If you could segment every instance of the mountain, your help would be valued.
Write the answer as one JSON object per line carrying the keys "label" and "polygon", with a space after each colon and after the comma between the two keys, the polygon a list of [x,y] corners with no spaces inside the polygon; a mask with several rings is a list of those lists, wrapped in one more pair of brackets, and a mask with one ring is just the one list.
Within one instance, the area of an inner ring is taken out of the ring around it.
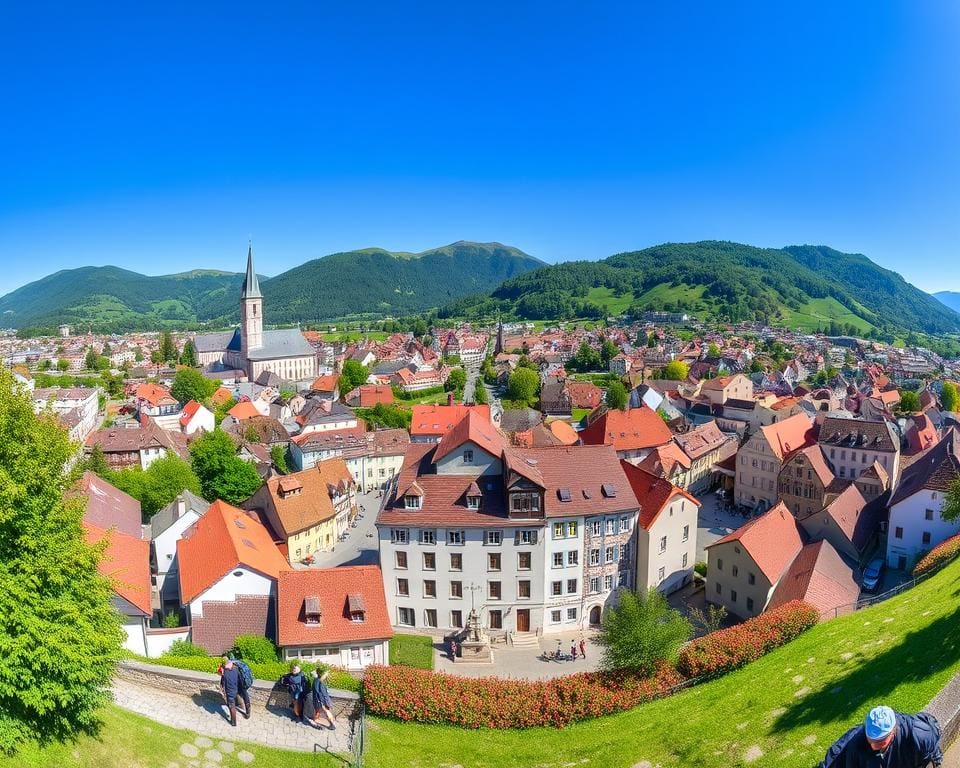
{"label": "mountain", "polygon": [[760,248],[732,242],[709,241],[692,243],[668,243],[638,251],[618,254],[597,262],[568,262],[545,267],[506,281],[487,297],[466,298],[441,309],[441,316],[467,316],[502,311],[527,319],[594,317],[647,310],[683,311],[730,321],[759,320],[809,330],[823,329],[847,333],[918,331],[935,334],[960,331],[960,316],[892,271],[880,267],[861,254],[846,254],[824,246],[790,246],[780,249]]}
{"label": "mountain", "polygon": [[941,303],[955,311],[960,312],[960,292],[948,291],[942,291],[931,294]]}
{"label": "mountain", "polygon": [[[400,315],[424,311],[471,293],[488,292],[505,280],[544,264],[511,246],[461,242],[419,253],[393,253],[376,248],[334,254],[306,263],[270,279],[261,278],[267,322],[278,324],[332,319],[354,314]],[[171,327],[188,328],[204,324],[224,326],[238,322],[238,300],[243,274],[203,270],[163,276],[148,276],[111,266],[62,270],[0,297],[0,327],[55,329],[60,322],[110,333]]]}

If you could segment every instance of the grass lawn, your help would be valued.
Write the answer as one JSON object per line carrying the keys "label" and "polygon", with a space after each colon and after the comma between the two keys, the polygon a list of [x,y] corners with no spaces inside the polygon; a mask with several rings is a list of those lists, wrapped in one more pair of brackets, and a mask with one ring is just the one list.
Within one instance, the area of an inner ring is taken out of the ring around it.
{"label": "grass lawn", "polygon": [[691,306],[702,300],[705,289],[704,285],[692,286],[682,283],[674,287],[669,283],[660,283],[646,291],[638,297],[637,302],[645,306],[663,306],[666,302],[675,304],[679,301],[685,306]]}
{"label": "grass lawn", "polygon": [[[166,768],[173,765],[186,766],[188,761],[179,751],[180,744],[193,742],[195,734],[171,728],[110,705],[103,712],[103,727],[98,737],[82,737],[74,743],[28,748],[9,758],[0,757],[0,768],[116,768]],[[221,765],[225,768],[239,768],[244,765],[235,756],[242,749],[256,756],[251,765],[255,768],[343,768],[345,762],[330,755],[292,752],[243,743],[238,741],[233,754],[224,753]]]}
{"label": "grass lawn", "polygon": [[466,768],[557,768],[568,765],[629,768],[645,760],[655,765],[724,768],[744,765],[807,768],[817,763],[833,740],[862,718],[868,707],[882,702],[910,712],[920,710],[960,667],[960,564],[959,560],[913,590],[870,609],[819,625],[787,646],[734,673],[675,696],[617,715],[590,721],[561,730],[499,731],[471,731],[440,726],[409,725],[375,718],[369,720],[369,749],[365,764],[371,768],[427,768],[457,764]]}
{"label": "grass lawn", "polygon": [[810,299],[798,310],[794,310],[784,307],[782,311],[784,324],[795,329],[805,331],[815,330],[819,327],[828,326],[832,320],[845,325],[849,323],[857,327],[859,333],[867,333],[873,326],[849,310],[832,297]]}
{"label": "grass lawn", "polygon": [[432,637],[410,634],[395,634],[389,643],[389,660],[391,665],[398,665],[423,669],[433,669],[434,663],[433,644]]}
{"label": "grass lawn", "polygon": [[588,290],[585,299],[598,306],[606,305],[610,315],[619,315],[625,313],[628,308],[634,303],[634,295],[630,290],[622,295],[616,295],[610,288],[604,287],[593,287]]}
{"label": "grass lawn", "polygon": [[571,423],[575,424],[583,420],[591,411],[591,409],[572,408]]}

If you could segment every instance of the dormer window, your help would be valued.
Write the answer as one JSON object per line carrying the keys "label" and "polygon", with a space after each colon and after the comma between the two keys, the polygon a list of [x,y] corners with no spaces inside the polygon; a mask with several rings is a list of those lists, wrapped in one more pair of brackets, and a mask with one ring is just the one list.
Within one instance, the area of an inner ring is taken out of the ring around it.
{"label": "dormer window", "polygon": [[300,495],[303,488],[302,484],[297,478],[287,476],[281,479],[278,484],[278,494],[282,500],[291,496]]}
{"label": "dormer window", "polygon": [[405,509],[421,509],[421,497],[413,495],[408,495],[404,497],[405,501]]}
{"label": "dormer window", "polygon": [[472,464],[474,460],[474,453],[472,449],[467,449],[463,451],[463,464]]}
{"label": "dormer window", "polygon": [[481,492],[479,486],[474,482],[472,482],[465,493],[466,503],[467,508],[472,509],[479,509],[481,504]]}
{"label": "dormer window", "polygon": [[319,597],[315,596],[309,596],[304,599],[304,608],[305,624],[315,626],[321,624],[322,613],[320,605]]}
{"label": "dormer window", "polygon": [[355,623],[361,623],[365,621],[365,604],[362,595],[358,594],[349,594],[347,600],[347,606],[350,620]]}

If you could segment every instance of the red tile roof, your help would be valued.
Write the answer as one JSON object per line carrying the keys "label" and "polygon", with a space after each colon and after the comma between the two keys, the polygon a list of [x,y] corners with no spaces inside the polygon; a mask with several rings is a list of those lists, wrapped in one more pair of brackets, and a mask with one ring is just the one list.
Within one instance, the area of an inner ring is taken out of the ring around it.
{"label": "red tile roof", "polygon": [[638,524],[646,530],[650,529],[660,513],[675,496],[679,495],[690,501],[698,509],[701,503],[688,493],[670,482],[626,461],[621,461],[621,467],[627,477],[630,487],[639,506],[639,513]]}
{"label": "red tile roof", "polygon": [[220,405],[227,402],[233,398],[233,394],[231,390],[225,387],[219,387],[211,397],[211,402],[215,405]]}
{"label": "red tile roof", "polygon": [[672,434],[669,428],[655,411],[644,405],[627,411],[609,410],[596,419],[584,430],[579,433],[584,444],[593,445],[612,444],[617,451],[639,450],[663,445],[671,440]]}
{"label": "red tile roof", "polygon": [[804,546],[774,590],[767,608],[772,609],[794,600],[802,600],[818,609],[822,617],[827,618],[834,616],[838,610],[851,611],[858,600],[860,591],[852,572],[829,542],[822,540]]}
{"label": "red tile roof", "polygon": [[151,596],[150,543],[137,537],[131,536],[116,529],[105,530],[85,520],[83,524],[87,541],[93,543],[107,539],[107,548],[97,568],[101,574],[111,579],[114,591],[146,616],[152,615]]}
{"label": "red tile roof", "polygon": [[864,515],[867,502],[857,486],[851,483],[824,509],[823,513],[829,515],[857,550],[862,552],[875,533],[874,527],[875,521],[872,515]]}
{"label": "red tile roof", "polygon": [[505,442],[501,434],[487,417],[473,409],[469,409],[464,416],[455,427],[443,435],[432,460],[438,462],[451,453],[466,443],[471,442],[495,457],[500,457],[505,446]]}
{"label": "red tile roof", "polygon": [[686,432],[674,436],[674,440],[691,460],[695,460],[707,454],[728,442],[737,439],[733,436],[722,432],[714,421],[709,421]]}
{"label": "red tile roof", "polygon": [[318,376],[312,383],[310,389],[319,392],[335,392],[338,384],[339,376],[334,374]]}
{"label": "red tile roof", "polygon": [[228,414],[238,421],[242,421],[248,419],[261,415],[251,401],[243,401],[238,403],[228,410]]}
{"label": "red tile roof", "polygon": [[815,435],[811,421],[804,413],[798,413],[772,425],[762,426],[760,430],[774,453],[781,461],[792,452],[812,444],[815,440]]}
{"label": "red tile roof", "polygon": [[575,429],[567,422],[561,419],[557,419],[550,423],[548,427],[555,437],[561,441],[565,445],[575,445],[580,439],[579,435]]}
{"label": "red tile roof", "polygon": [[[334,568],[282,572],[278,581],[278,643],[281,647],[340,643],[391,638],[393,634],[385,597],[380,569],[375,566],[343,566]],[[306,625],[304,607],[306,598],[319,598],[320,624]],[[351,597],[354,610],[362,605],[364,617],[363,621],[353,621],[350,613]]]}
{"label": "red tile roof", "polygon": [[260,522],[243,511],[221,500],[217,500],[197,522],[186,531],[183,538],[177,542],[182,602],[188,603],[240,565],[275,580],[281,572],[289,568],[286,560],[277,548],[268,532]]}
{"label": "red tile roof", "polygon": [[565,388],[570,398],[572,408],[580,408],[593,409],[600,405],[602,398],[602,390],[592,382],[571,380],[567,380],[565,384]]}
{"label": "red tile roof", "polygon": [[177,402],[172,396],[169,390],[159,385],[151,383],[145,383],[138,386],[135,394],[135,398],[144,400],[152,406],[167,405],[171,405]]}
{"label": "red tile roof", "polygon": [[179,421],[182,426],[188,425],[190,421],[196,414],[202,406],[197,400],[191,400],[183,407]]}
{"label": "red tile roof", "polygon": [[707,546],[708,550],[719,545],[735,541],[740,543],[757,565],[771,584],[776,584],[803,546],[803,535],[797,521],[782,502],[778,502],[775,506],[759,517],[753,519],[729,534]]}
{"label": "red tile roof", "polygon": [[938,439],[938,433],[931,419],[923,413],[911,417],[913,422],[906,432],[906,436],[909,446],[908,453],[912,455],[920,453],[934,445]]}
{"label": "red tile roof", "polygon": [[142,539],[142,514],[140,502],[93,473],[85,470],[76,490],[87,499],[84,522],[104,530],[113,528],[122,533],[138,539]]}
{"label": "red tile roof", "polygon": [[658,477],[670,478],[676,471],[689,469],[691,465],[691,460],[675,443],[671,442],[653,449],[637,466]]}
{"label": "red tile roof", "polygon": [[489,421],[490,417],[490,409],[488,404],[471,406],[461,405],[414,405],[412,409],[412,421],[410,431],[411,435],[418,436],[441,436],[457,425],[470,410],[476,411]]}

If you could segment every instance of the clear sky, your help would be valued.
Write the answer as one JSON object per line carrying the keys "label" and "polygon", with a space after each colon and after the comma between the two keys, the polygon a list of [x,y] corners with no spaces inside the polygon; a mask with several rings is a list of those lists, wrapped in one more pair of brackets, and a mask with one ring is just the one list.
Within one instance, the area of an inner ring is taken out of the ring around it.
{"label": "clear sky", "polygon": [[191,2],[102,4],[88,3],[5,2],[0,13],[0,294],[59,268],[110,263],[154,275],[196,268],[243,269],[247,238],[253,235],[260,273],[273,274],[330,252],[374,245],[414,252],[460,239],[507,242],[547,261],[601,257],[662,242],[717,238],[768,246],[816,242],[866,254],[927,290],[960,289],[960,8],[954,0],[919,2],[727,3],[439,2],[435,3]]}

